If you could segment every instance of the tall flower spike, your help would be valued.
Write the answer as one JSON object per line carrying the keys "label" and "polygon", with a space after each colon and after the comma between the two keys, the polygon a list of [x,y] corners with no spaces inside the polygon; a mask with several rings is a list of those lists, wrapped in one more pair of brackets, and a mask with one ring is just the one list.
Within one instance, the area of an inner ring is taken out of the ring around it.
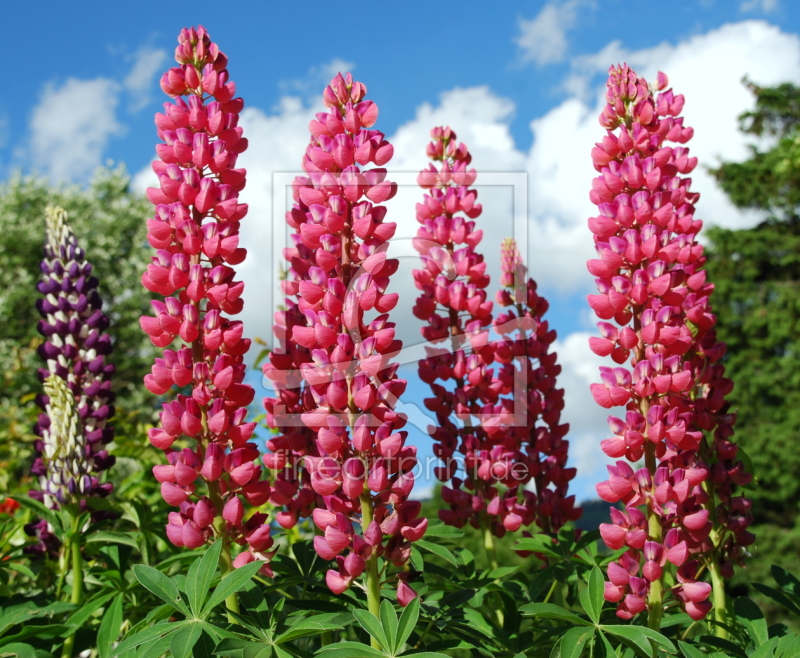
{"label": "tall flower spike", "polygon": [[[507,238],[501,245],[501,283],[504,287],[496,296],[498,305],[508,310],[496,316],[493,323],[495,331],[503,338],[494,345],[495,360],[500,366],[499,377],[507,381],[521,380],[525,386],[514,387],[515,397],[501,400],[500,414],[510,414],[519,409],[525,409],[526,424],[511,423],[506,427],[502,442],[507,451],[516,451],[517,486],[503,494],[506,510],[512,505],[524,525],[534,521],[544,533],[555,534],[566,523],[580,518],[583,510],[575,507],[575,496],[568,495],[569,481],[575,477],[576,469],[567,467],[569,443],[565,438],[570,426],[559,421],[564,405],[564,390],[556,388],[556,378],[562,369],[556,362],[556,352],[548,352],[556,337],[556,331],[550,329],[547,321],[542,319],[549,306],[548,302],[537,293],[537,283],[531,278],[526,278],[527,272],[513,238]],[[523,487],[532,480],[535,484],[536,496]],[[519,378],[523,368],[525,375]]]}
{"label": "tall flower spike", "polygon": [[[442,165],[429,164],[418,176],[418,184],[427,191],[422,202],[417,204],[416,215],[420,226],[413,244],[422,257],[423,269],[413,271],[415,284],[421,292],[413,309],[415,316],[428,323],[422,329],[422,336],[434,345],[426,347],[427,357],[419,362],[419,377],[431,386],[433,397],[424,400],[426,407],[436,414],[437,425],[428,429],[434,440],[434,454],[445,463],[436,469],[436,477],[450,485],[443,488],[442,495],[449,508],[440,510],[439,515],[444,522],[459,527],[468,523],[482,528],[490,561],[495,562],[493,536],[501,536],[508,530],[516,530],[529,517],[530,495],[521,494],[523,503],[516,498],[519,471],[514,468],[521,456],[518,447],[505,444],[501,398],[512,392],[513,380],[493,376],[494,346],[488,341],[493,305],[486,292],[489,281],[483,256],[475,250],[482,239],[482,230],[476,229],[475,220],[483,209],[476,202],[477,192],[469,187],[476,179],[476,170],[467,168],[472,156],[450,127],[436,127],[431,132],[432,141],[427,148],[428,157]],[[509,495],[499,494],[498,483],[508,488]]]}
{"label": "tall flower spike", "polygon": [[[263,369],[266,376],[275,382],[279,395],[265,400],[269,424],[281,433],[269,446],[280,451],[266,457],[269,466],[279,467],[302,456],[305,471],[296,482],[277,479],[297,501],[288,501],[287,522],[294,522],[299,514],[308,514],[314,502],[313,521],[322,534],[313,541],[320,556],[337,564],[326,576],[329,589],[341,594],[357,578],[366,573],[369,609],[377,615],[380,595],[379,556],[399,567],[409,560],[412,542],[424,535],[428,520],[419,518],[420,502],[407,500],[413,485],[416,448],[406,445],[405,417],[393,409],[407,382],[396,377],[398,365],[390,359],[402,347],[388,314],[399,298],[386,290],[399,261],[387,258],[388,242],[397,225],[383,221],[387,210],[379,204],[395,195],[397,186],[386,179],[385,165],[394,151],[381,132],[371,129],[378,116],[377,105],[366,99],[366,86],[339,73],[323,93],[329,111],[317,114],[310,124],[311,140],[302,162],[307,175],[294,180],[294,207],[286,216],[295,246],[284,251],[291,267],[284,283],[287,310],[278,314],[275,331],[279,346]],[[416,594],[402,577],[397,585],[397,599],[405,606]],[[304,496],[306,482],[316,500]]]}
{"label": "tall flower spike", "polygon": [[250,440],[256,424],[245,419],[255,391],[243,382],[246,368],[243,359],[251,340],[242,337],[243,324],[225,316],[241,312],[244,283],[236,281],[233,266],[242,262],[247,252],[239,246],[239,227],[248,210],[238,197],[245,184],[245,169],[236,168],[237,156],[248,147],[237,121],[244,105],[228,75],[226,58],[202,27],[181,30],[175,54],[178,65],[163,75],[161,89],[174,98],[155,119],[162,143],[157,145],[158,160],[152,164],[161,187],[147,189],[148,198],[155,206],[155,216],[148,221],[150,243],[157,251],[141,280],[146,289],[164,295],[164,301],[153,301],[154,316],[141,317],[141,325],[156,346],[167,347],[179,338],[177,349],[166,349],[144,380],[149,391],[164,396],[173,386],[191,388],[191,395],[178,394],[174,401],[163,403],[160,427],[150,430],[150,443],[166,451],[169,464],[153,467],[165,501],[180,509],[170,514],[166,534],[175,545],[195,548],[222,537],[224,568],[230,568],[230,543],[235,542],[244,548],[232,563],[237,567],[258,559],[265,563],[262,572],[269,576],[272,539],[266,514],[258,512],[245,516],[245,502],[257,508],[270,498],[270,484],[261,478],[261,467],[255,464],[260,452]]}
{"label": "tall flower spike", "polygon": [[[48,410],[49,392],[39,396],[36,401],[42,410],[33,432],[40,438],[34,444],[36,456],[31,472],[40,478],[41,490],[29,492],[32,497],[55,509],[68,498],[75,500],[91,496],[106,497],[114,485],[100,482],[100,474],[114,464],[115,458],[109,454],[105,446],[113,440],[113,427],[108,423],[114,412],[110,378],[114,371],[114,366],[105,362],[112,349],[110,336],[103,333],[110,323],[102,311],[102,301],[98,292],[98,282],[68,223],[67,213],[59,207],[48,207],[45,214],[46,228],[45,256],[41,264],[42,277],[37,287],[42,296],[37,302],[37,308],[42,316],[37,329],[46,338],[38,350],[47,367],[39,369],[38,376],[43,383],[53,376],[63,380],[72,396],[81,419],[77,443],[83,455],[75,462],[75,473],[71,478],[65,472],[52,479],[46,462],[51,436],[52,419]],[[28,527],[28,532],[38,535],[46,547],[55,548],[56,540],[48,530],[46,522],[40,521]]]}
{"label": "tall flower spike", "polygon": [[[678,570],[672,593],[693,619],[703,618],[711,608],[710,586],[695,579],[700,562],[708,569],[715,584],[715,614],[720,621],[726,617],[722,576],[730,576],[754,538],[746,529],[752,521],[747,500],[736,494],[736,487],[750,481],[732,440],[734,417],[724,399],[733,386],[720,362],[726,346],[717,342],[710,302],[713,285],[706,281],[704,248],[696,239],[703,223],[693,217],[699,195],[689,191],[691,179],[685,177],[698,163],[684,146],[666,146],[666,142],[686,143],[694,132],[678,117],[685,99],[666,89],[667,77],[660,73],[654,88],[625,65],[610,68],[606,106],[599,120],[608,133],[591,153],[598,176],[592,183],[591,200],[600,207],[598,216],[588,219],[598,257],[587,264],[596,279],[599,294],[589,296],[589,303],[598,316],[601,336],[589,339],[592,350],[600,356],[610,356],[617,366],[601,368],[601,383],[591,385],[594,398],[603,408],[625,405],[625,418],[608,417],[613,436],[602,443],[603,452],[619,461],[609,468],[610,478],[597,486],[600,497],[611,503],[623,502],[627,511],[612,510],[612,523],[601,525],[602,536],[610,549],[630,548],[620,561],[609,566],[606,599],[618,602],[617,615],[625,619],[647,609],[650,627],[659,627],[663,606],[664,575],[670,563]],[[644,458],[644,467],[634,472],[629,463]]]}

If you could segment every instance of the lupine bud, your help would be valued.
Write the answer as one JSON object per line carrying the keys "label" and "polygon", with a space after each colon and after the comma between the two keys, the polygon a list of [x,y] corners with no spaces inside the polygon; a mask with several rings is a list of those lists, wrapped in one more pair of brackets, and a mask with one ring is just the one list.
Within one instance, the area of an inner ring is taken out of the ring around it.
{"label": "lupine bud", "polygon": [[[279,433],[269,441],[265,464],[279,468],[271,501],[287,507],[280,523],[293,525],[301,516],[311,516],[324,535],[315,537],[315,549],[324,560],[336,559],[337,568],[329,570],[325,581],[333,593],[342,593],[364,570],[364,562],[382,555],[399,567],[409,559],[411,542],[423,535],[427,520],[417,518],[418,508],[405,506],[413,482],[416,448],[406,445],[405,418],[393,409],[407,382],[396,378],[397,366],[389,360],[401,347],[388,313],[397,302],[397,295],[386,292],[390,275],[397,270],[397,260],[387,259],[385,242],[393,236],[396,224],[384,222],[386,207],[377,205],[395,195],[397,185],[385,179],[386,170],[382,168],[394,151],[379,131],[364,129],[377,119],[377,106],[364,98],[367,87],[339,73],[322,94],[329,111],[317,114],[309,126],[312,137],[302,163],[307,176],[297,178],[293,187],[295,204],[286,215],[294,246],[284,250],[289,266],[283,285],[286,309],[275,316],[276,347],[263,371],[274,383],[278,397],[265,399],[268,424]],[[405,595],[401,580],[397,598],[407,603],[411,598]],[[362,526],[363,537],[355,531],[355,524]]]}
{"label": "lupine bud", "polygon": [[[161,396],[174,386],[192,388],[191,395],[178,394],[175,401],[163,404],[161,427],[150,431],[151,443],[166,450],[173,472],[159,466],[155,476],[162,481],[162,493],[167,503],[180,507],[180,512],[171,513],[166,535],[175,545],[196,548],[222,535],[248,548],[234,559],[236,567],[257,559],[264,562],[263,573],[270,575],[269,565],[271,541],[266,516],[259,512],[246,519],[243,499],[256,507],[266,501],[270,490],[255,462],[260,453],[250,441],[256,423],[246,421],[246,407],[253,400],[254,390],[243,382],[245,374],[244,356],[251,342],[242,336],[242,323],[225,317],[241,312],[243,283],[235,281],[234,265],[243,261],[246,251],[238,246],[239,222],[247,214],[247,205],[238,202],[238,193],[245,185],[245,170],[235,168],[238,155],[248,147],[237,124],[244,103],[235,95],[235,83],[228,81],[227,59],[201,27],[181,30],[175,56],[180,66],[170,69],[162,79],[162,89],[174,99],[155,120],[164,143],[156,148],[161,161],[152,163],[161,187],[147,189],[148,197],[156,207],[155,217],[148,221],[150,245],[159,250],[141,280],[147,289],[165,295],[164,301],[153,301],[154,317],[142,317],[141,324],[155,345],[165,347],[177,339],[183,343],[176,351],[166,350],[144,381],[150,391]],[[193,447],[175,451],[172,444],[188,440]],[[205,486],[196,488],[198,478]]]}
{"label": "lupine bud", "polygon": [[[109,421],[114,415],[113,396],[110,379],[115,367],[105,361],[111,350],[111,338],[104,332],[109,323],[102,311],[97,278],[92,275],[92,269],[69,226],[66,212],[60,208],[49,206],[46,210],[46,230],[45,257],[41,264],[42,278],[37,287],[43,297],[37,301],[37,307],[42,316],[37,328],[46,340],[38,349],[47,366],[39,370],[39,379],[44,382],[54,375],[64,381],[74,401],[75,410],[80,419],[74,450],[81,453],[75,460],[64,458],[63,469],[74,463],[75,472],[73,476],[63,473],[52,480],[48,474],[48,444],[52,442],[52,419],[49,414],[47,394],[36,399],[43,412],[34,427],[34,433],[42,439],[34,444],[37,455],[32,468],[33,474],[39,476],[41,491],[31,491],[30,495],[55,510],[63,500],[78,501],[85,507],[85,498],[91,496],[106,497],[113,487],[112,483],[100,483],[99,475],[114,464],[115,458],[107,453],[105,446],[113,440],[114,433]],[[46,522],[40,521],[25,528],[31,534],[37,534],[47,549],[55,549],[58,542],[48,529]],[[60,385],[51,381],[50,387]]]}
{"label": "lupine bud", "polygon": [[[621,367],[601,368],[601,383],[591,385],[594,398],[604,408],[625,405],[626,418],[608,417],[613,436],[600,444],[606,454],[619,460],[609,468],[609,479],[597,486],[599,496],[610,503],[623,502],[627,511],[611,510],[612,524],[601,524],[601,533],[610,549],[631,548],[616,565],[609,565],[606,599],[618,602],[617,614],[625,620],[649,606],[660,613],[665,566],[668,562],[678,567],[674,595],[693,619],[703,618],[710,608],[708,584],[696,580],[698,562],[689,556],[702,557],[711,568],[730,575],[732,561],[741,562],[753,538],[747,529],[753,518],[748,512],[729,522],[741,498],[734,497],[735,487],[750,481],[730,442],[735,418],[724,399],[733,386],[720,362],[726,347],[717,341],[710,301],[713,285],[706,282],[703,247],[696,239],[703,223],[693,217],[699,194],[690,191],[691,179],[680,177],[695,168],[698,159],[688,157],[688,148],[665,146],[666,141],[686,143],[694,132],[677,116],[683,107],[683,96],[675,97],[661,72],[654,88],[625,65],[610,68],[606,106],[599,121],[609,132],[591,153],[598,174],[589,193],[600,214],[589,221],[598,257],[587,264],[596,279],[599,294],[589,296],[589,304],[604,322],[598,324],[602,338],[592,338],[589,347],[600,356],[610,356]],[[611,573],[621,568],[631,575],[625,583],[617,582]],[[635,473],[622,457],[633,463],[644,459],[645,467]],[[646,515],[636,508],[646,505]]]}

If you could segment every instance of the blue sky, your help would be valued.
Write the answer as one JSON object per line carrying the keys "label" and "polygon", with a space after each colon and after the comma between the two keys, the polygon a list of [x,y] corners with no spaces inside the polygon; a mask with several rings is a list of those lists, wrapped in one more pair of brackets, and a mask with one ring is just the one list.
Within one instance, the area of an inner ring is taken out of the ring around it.
{"label": "blue sky", "polygon": [[[449,122],[472,149],[478,171],[525,173],[528,193],[528,258],[532,273],[551,302],[550,323],[557,328],[575,463],[581,471],[574,487],[580,498],[590,497],[604,469],[598,443],[606,436],[605,413],[591,401],[587,385],[596,378],[598,361],[585,346],[593,325],[584,300],[593,285],[583,265],[593,250],[585,219],[593,212],[588,197],[592,172],[588,151],[603,135],[596,121],[607,66],[625,59],[648,77],[663,68],[679,93],[686,93],[686,121],[697,130],[691,148],[705,166],[746,156],[746,142],[736,130],[736,118],[752,101],[740,82],[744,74],[763,84],[800,80],[800,8],[789,0],[692,0],[666,5],[624,0],[565,0],[494,5],[480,2],[442,3],[376,3],[368,11],[346,4],[240,2],[138,3],[83,2],[59,3],[37,1],[6,3],[0,34],[7,60],[0,103],[0,180],[17,171],[36,171],[56,182],[86,183],[96,167],[109,160],[126,163],[138,190],[146,186],[156,137],[151,118],[165,99],[156,80],[169,65],[180,27],[202,23],[229,58],[229,70],[247,107],[241,121],[252,146],[241,160],[251,174],[242,198],[253,207],[242,233],[251,251],[241,273],[247,285],[245,319],[248,334],[268,337],[272,285],[273,173],[296,169],[307,139],[306,123],[320,107],[319,94],[333,71],[347,67],[365,84],[381,112],[378,125],[397,146],[393,165],[399,173],[421,168],[429,128]],[[492,272],[497,270],[499,240],[512,231],[510,187],[479,189],[484,205],[485,248]],[[708,222],[733,227],[751,226],[759,216],[733,210],[705,172],[697,170],[694,188],[704,194],[698,210]],[[408,312],[415,295],[408,283],[413,261],[404,260],[397,284],[406,301],[398,310],[404,341],[417,340],[419,326]],[[413,204],[420,193],[405,188],[390,208],[401,238],[414,235]],[[418,406],[425,391],[412,382],[409,401]],[[420,431],[413,431],[423,453],[429,454],[429,443]]]}

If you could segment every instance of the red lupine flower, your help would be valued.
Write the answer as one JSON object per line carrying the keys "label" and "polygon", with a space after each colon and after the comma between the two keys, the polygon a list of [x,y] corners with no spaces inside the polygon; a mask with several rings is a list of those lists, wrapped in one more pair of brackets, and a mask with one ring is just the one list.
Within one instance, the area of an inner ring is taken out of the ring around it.
{"label": "red lupine flower", "polygon": [[[493,325],[502,340],[494,344],[495,359],[500,365],[499,377],[511,381],[520,374],[518,370],[525,368],[524,390],[515,391],[515,400],[502,400],[506,413],[512,410],[511,404],[527,410],[525,425],[515,423],[505,428],[504,443],[509,449],[516,448],[522,452],[520,462],[525,464],[528,478],[520,480],[516,486],[524,486],[529,479],[535,482],[536,498],[531,500],[526,520],[534,513],[537,525],[546,533],[556,533],[566,522],[580,519],[583,510],[575,507],[575,496],[568,496],[568,483],[576,474],[576,469],[567,467],[569,442],[565,438],[570,426],[559,422],[564,405],[564,390],[556,388],[556,378],[562,369],[556,362],[556,354],[548,352],[556,337],[556,331],[550,329],[547,321],[542,319],[549,306],[548,302],[538,294],[536,282],[528,277],[514,239],[508,239],[503,242],[501,253],[501,283],[504,287],[496,296],[498,305],[508,309],[495,317]],[[513,488],[506,495],[516,496]]]}
{"label": "red lupine flower", "polygon": [[[162,90],[174,98],[155,119],[162,143],[156,147],[160,159],[152,164],[160,186],[146,190],[156,215],[148,221],[148,239],[157,252],[142,278],[143,286],[165,297],[152,303],[156,315],[143,317],[140,323],[156,346],[167,347],[180,340],[176,349],[166,349],[144,380],[149,391],[160,396],[175,386],[192,390],[163,405],[160,427],[150,430],[150,443],[166,451],[169,464],[153,468],[165,501],[181,510],[170,514],[167,536],[175,545],[196,548],[220,535],[247,548],[236,559],[237,567],[255,559],[265,562],[263,572],[268,575],[271,541],[266,516],[258,512],[246,519],[243,500],[256,507],[267,501],[270,485],[261,479],[261,467],[254,464],[260,453],[250,440],[256,423],[246,421],[247,408],[255,391],[243,382],[246,368],[243,359],[251,340],[242,337],[242,323],[225,317],[241,312],[243,283],[236,281],[233,266],[243,261],[246,251],[239,246],[239,224],[248,208],[237,199],[245,183],[245,170],[236,168],[237,156],[248,147],[237,120],[244,106],[227,74],[227,59],[202,27],[181,30],[176,51],[178,66],[171,69],[161,79]],[[176,448],[188,439],[191,447]]]}
{"label": "red lupine flower", "polygon": [[[451,483],[441,491],[449,509],[439,510],[441,520],[461,528],[468,522],[475,526],[485,523],[497,537],[536,521],[545,532],[555,531],[567,520],[581,515],[574,507],[574,497],[566,497],[567,482],[574,476],[574,469],[565,469],[568,443],[562,439],[569,426],[558,424],[564,394],[553,385],[559,369],[547,348],[556,336],[541,319],[548,303],[537,295],[532,279],[517,305],[507,290],[498,295],[498,303],[511,308],[493,321],[501,340],[490,343],[488,326],[492,325],[492,304],[484,291],[490,282],[483,257],[476,250],[483,236],[473,220],[481,214],[476,191],[469,187],[476,179],[469,151],[449,127],[433,128],[427,154],[441,166],[430,165],[418,175],[418,184],[429,192],[417,207],[418,230],[414,244],[422,257],[424,268],[413,272],[420,293],[413,312],[428,324],[422,328],[423,337],[435,344],[447,341],[447,351],[435,346],[426,348],[429,356],[418,364],[421,379],[430,385],[434,396],[425,400],[426,407],[436,414],[434,453],[445,463],[435,472],[440,480]],[[514,287],[515,274],[523,292],[525,271],[513,240],[501,251],[502,285]],[[517,400],[509,397],[515,389],[517,361],[524,361],[526,383]],[[524,410],[524,423],[513,420],[516,406]],[[533,479],[538,485],[535,493],[524,488]],[[463,473],[458,470],[457,453],[463,456]]]}
{"label": "red lupine flower", "polygon": [[[314,545],[322,559],[336,560],[337,568],[329,571],[326,580],[332,592],[341,593],[381,556],[399,567],[410,558],[411,543],[423,535],[428,520],[418,518],[419,503],[409,500],[417,449],[406,445],[405,417],[392,409],[407,383],[396,376],[397,364],[390,359],[401,347],[388,313],[397,303],[397,295],[386,290],[399,261],[387,258],[387,240],[393,236],[396,224],[384,222],[386,207],[377,205],[395,195],[397,185],[385,179],[385,165],[394,151],[379,131],[370,129],[378,117],[377,105],[365,98],[366,86],[339,73],[322,94],[329,111],[317,114],[310,124],[311,140],[302,162],[307,175],[294,180],[294,207],[286,216],[295,246],[284,251],[291,266],[283,283],[287,308],[276,315],[275,335],[278,343],[263,371],[275,384],[279,396],[265,400],[269,425],[280,433],[267,444],[273,452],[264,458],[270,468],[280,468],[271,501],[287,508],[278,518],[281,525],[292,526],[300,516],[311,516],[323,535],[315,537]],[[405,582],[401,580],[397,598],[406,605],[411,597]]]}
{"label": "red lupine flower", "polygon": [[[746,530],[752,519],[746,499],[734,495],[735,486],[749,482],[731,439],[735,419],[724,399],[733,386],[720,362],[726,346],[716,340],[709,298],[714,286],[706,281],[704,248],[696,239],[703,223],[693,217],[698,194],[690,191],[691,180],[683,177],[698,164],[685,146],[666,146],[667,142],[687,143],[693,133],[678,116],[685,100],[666,89],[667,77],[660,73],[654,88],[625,65],[609,69],[607,104],[599,120],[608,133],[591,153],[599,176],[593,180],[590,196],[600,213],[589,220],[598,256],[587,264],[597,283],[598,294],[589,296],[589,304],[603,321],[598,324],[601,337],[590,339],[591,349],[600,356],[611,356],[617,367],[601,367],[601,383],[591,385],[593,397],[602,407],[626,406],[626,418],[608,417],[613,436],[600,444],[605,453],[618,460],[609,470],[610,478],[597,486],[599,496],[610,503],[623,502],[627,511],[612,510],[612,524],[601,524],[601,533],[610,549],[630,548],[617,565],[609,566],[606,600],[619,602],[617,614],[626,619],[642,610],[645,599],[652,618],[661,619],[663,571],[668,561],[677,567],[679,585],[672,591],[693,619],[702,618],[710,609],[708,584],[696,581],[697,560],[730,576],[733,561],[741,561],[754,537]],[[631,574],[630,584],[612,576],[620,568]],[[635,473],[628,463],[644,458],[645,466]]]}

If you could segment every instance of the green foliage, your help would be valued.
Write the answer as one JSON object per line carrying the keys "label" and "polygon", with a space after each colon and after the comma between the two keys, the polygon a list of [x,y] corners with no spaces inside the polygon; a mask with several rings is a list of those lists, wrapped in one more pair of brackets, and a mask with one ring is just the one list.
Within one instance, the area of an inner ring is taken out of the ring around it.
{"label": "green foliage", "polygon": [[712,172],[725,192],[738,207],[766,210],[784,220],[796,217],[800,196],[800,136],[797,129],[800,122],[800,88],[788,82],[768,89],[747,82],[748,87],[755,97],[755,109],[740,115],[740,127],[743,132],[759,137],[768,137],[768,148],[762,149],[755,145],[750,146],[750,157],[745,161],[724,163]]}
{"label": "green foliage", "polygon": [[[756,557],[749,560],[748,572],[735,577],[735,591],[743,591],[742,583],[764,581],[770,564],[795,566],[800,530],[800,480],[800,454],[796,449],[800,433],[800,234],[800,87],[786,83],[769,89],[747,83],[755,98],[755,108],[739,117],[744,133],[766,138],[751,148],[751,157],[740,163],[725,163],[712,172],[736,206],[763,210],[770,216],[758,226],[746,230],[709,229],[708,273],[716,289],[711,303],[718,318],[718,338],[729,345],[725,359],[726,373],[736,384],[728,398],[737,416],[736,435],[748,458],[758,482],[746,493],[754,502],[755,525],[751,528],[757,537]],[[779,609],[759,596],[770,618],[781,617]]]}
{"label": "green foliage", "polygon": [[736,384],[728,398],[737,414],[737,438],[751,459],[759,485],[747,493],[754,501],[757,521],[791,526],[797,513],[797,504],[800,499],[800,480],[795,476],[800,470],[800,453],[793,449],[800,437],[800,220],[786,222],[771,221],[749,230],[731,230],[712,228],[708,233],[712,241],[708,263],[709,278],[715,285],[713,308],[718,317],[718,337],[728,345],[725,361],[726,373]]}

